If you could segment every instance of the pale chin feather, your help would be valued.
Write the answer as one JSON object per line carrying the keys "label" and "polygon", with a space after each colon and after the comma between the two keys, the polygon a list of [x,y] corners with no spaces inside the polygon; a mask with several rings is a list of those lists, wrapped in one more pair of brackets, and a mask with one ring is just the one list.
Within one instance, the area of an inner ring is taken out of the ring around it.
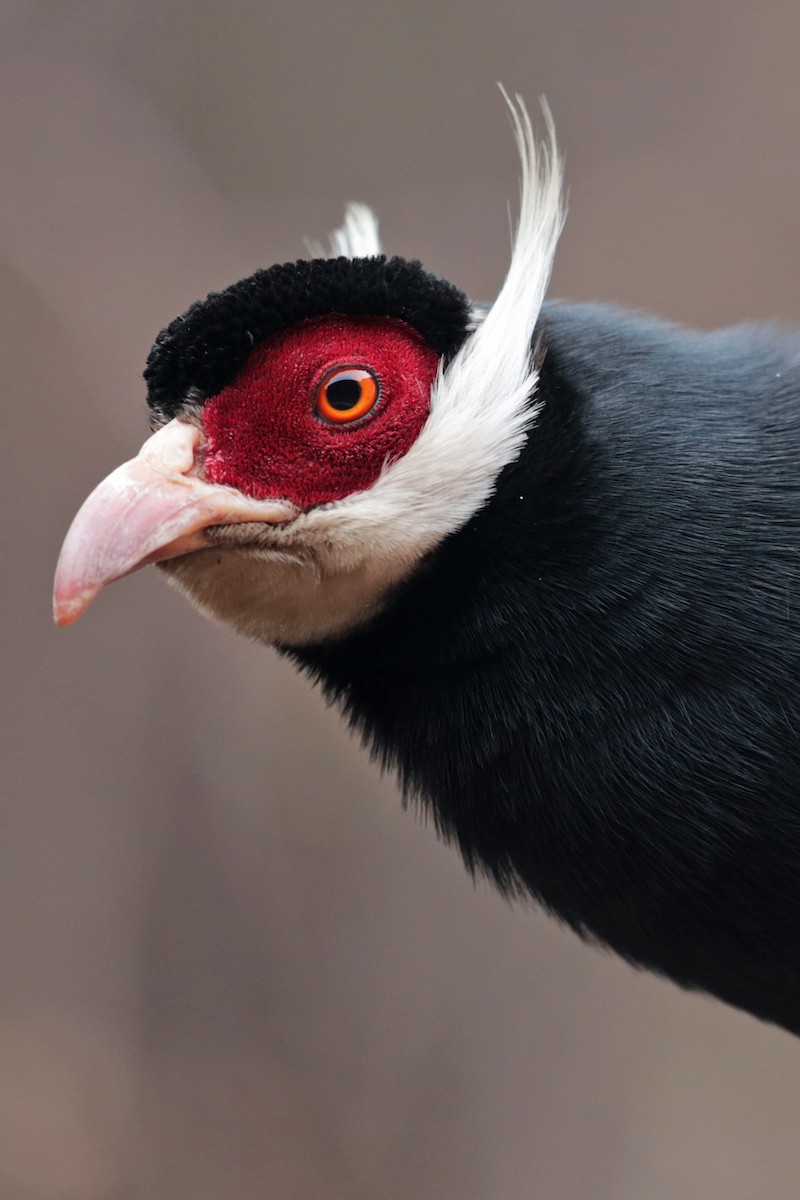
{"label": "pale chin feather", "polygon": [[158,565],[158,569],[203,615],[219,621],[243,635],[269,645],[302,646],[338,637],[368,620],[382,610],[395,584],[410,573],[414,565],[382,560],[363,562],[358,566],[322,572],[313,557],[278,548],[244,552],[237,548],[221,547],[196,552]]}
{"label": "pale chin feather", "polygon": [[[501,470],[517,457],[535,421],[537,374],[531,345],[551,272],[556,246],[563,225],[562,172],[550,110],[543,105],[548,140],[538,146],[522,99],[506,97],[521,163],[521,201],[509,269],[498,297],[485,315],[476,308],[474,329],[433,385],[429,418],[409,452],[384,468],[376,482],[367,490],[305,512],[286,526],[269,530],[267,546],[244,551],[223,546],[189,555],[159,567],[201,611],[260,641],[290,645],[310,644],[343,634],[380,612],[392,590],[447,536],[457,531],[489,500]],[[356,257],[381,253],[376,220],[365,206],[350,205],[343,226],[331,238],[333,253]]]}

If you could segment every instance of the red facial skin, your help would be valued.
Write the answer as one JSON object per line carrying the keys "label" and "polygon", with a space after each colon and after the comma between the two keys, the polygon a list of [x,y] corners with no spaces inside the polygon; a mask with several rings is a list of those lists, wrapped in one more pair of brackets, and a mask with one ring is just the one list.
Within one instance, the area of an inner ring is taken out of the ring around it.
{"label": "red facial skin", "polygon": [[[206,436],[205,474],[210,481],[234,487],[255,498],[286,498],[304,510],[370,488],[386,463],[405,455],[418,436],[429,414],[431,388],[438,368],[438,357],[417,332],[400,320],[386,317],[350,317],[334,314],[305,321],[278,333],[258,346],[234,381],[204,404],[203,417]],[[328,423],[317,413],[316,402],[320,386],[335,368],[366,367],[378,378],[379,398],[369,413],[352,423]]]}

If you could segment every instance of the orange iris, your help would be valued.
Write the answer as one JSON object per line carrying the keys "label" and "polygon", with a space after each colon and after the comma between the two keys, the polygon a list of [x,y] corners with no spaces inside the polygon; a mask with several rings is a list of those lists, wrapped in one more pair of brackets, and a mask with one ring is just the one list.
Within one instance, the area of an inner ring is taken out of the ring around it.
{"label": "orange iris", "polygon": [[345,424],[359,420],[371,411],[377,402],[379,395],[378,379],[366,368],[351,367],[335,369],[327,374],[317,391],[316,400],[317,413],[326,421],[336,424]]}

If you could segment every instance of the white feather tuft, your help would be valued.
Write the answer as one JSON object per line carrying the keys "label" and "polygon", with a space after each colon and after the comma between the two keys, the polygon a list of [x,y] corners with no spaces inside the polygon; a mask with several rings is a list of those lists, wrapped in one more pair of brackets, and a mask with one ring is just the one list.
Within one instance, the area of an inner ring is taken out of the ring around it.
{"label": "white feather tuft", "polygon": [[501,469],[517,456],[537,412],[534,397],[538,376],[533,362],[532,339],[549,280],[558,238],[563,226],[562,171],[550,109],[542,102],[548,141],[538,146],[525,105],[519,95],[512,101],[505,92],[521,162],[521,203],[508,274],[495,303],[433,385],[430,418],[407,455],[387,466],[376,483],[366,492],[355,494],[326,508],[311,511],[302,519],[312,526],[327,525],[333,542],[341,552],[347,547],[356,555],[380,555],[414,561],[463,524],[488,500]]}
{"label": "white feather tuft", "polygon": [[342,256],[347,258],[374,257],[382,254],[377,217],[366,204],[352,202],[346,206],[344,219],[341,226],[329,234],[329,250],[321,242],[315,239],[304,238],[304,243],[308,252],[312,258],[333,258]]}
{"label": "white feather tuft", "polygon": [[348,258],[373,257],[382,254],[377,219],[372,211],[367,205],[359,203],[349,203],[346,208],[342,226],[330,234],[331,257],[343,256]]}

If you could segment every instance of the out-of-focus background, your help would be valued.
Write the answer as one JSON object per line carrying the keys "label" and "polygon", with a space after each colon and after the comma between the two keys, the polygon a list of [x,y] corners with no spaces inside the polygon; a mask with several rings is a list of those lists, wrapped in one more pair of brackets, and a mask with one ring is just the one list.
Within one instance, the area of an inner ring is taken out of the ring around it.
{"label": "out-of-focus background", "polygon": [[48,616],[52,567],[69,519],[94,482],[137,448],[146,431],[140,370],[155,332],[195,298],[269,263],[303,255],[303,240],[333,228],[351,197],[376,206],[388,250],[418,258],[481,300],[495,296],[509,255],[507,201],[517,198],[515,153],[496,79],[529,99],[548,95],[566,156],[571,208],[551,291],[573,299],[608,299],[706,327],[747,318],[800,319],[797,242],[800,177],[800,11],[795,0],[674,0],[660,4],[631,0],[405,0],[400,4],[173,0],[5,0],[0,17],[0,280],[3,436],[3,792],[0,828],[0,1197],[4,1200],[717,1200],[796,1200],[800,1193],[800,1046],[784,1032],[635,972],[536,914],[512,908],[467,877],[456,857],[415,821],[310,688],[273,655],[203,621],[149,569],[110,589],[76,628],[56,633]]}

